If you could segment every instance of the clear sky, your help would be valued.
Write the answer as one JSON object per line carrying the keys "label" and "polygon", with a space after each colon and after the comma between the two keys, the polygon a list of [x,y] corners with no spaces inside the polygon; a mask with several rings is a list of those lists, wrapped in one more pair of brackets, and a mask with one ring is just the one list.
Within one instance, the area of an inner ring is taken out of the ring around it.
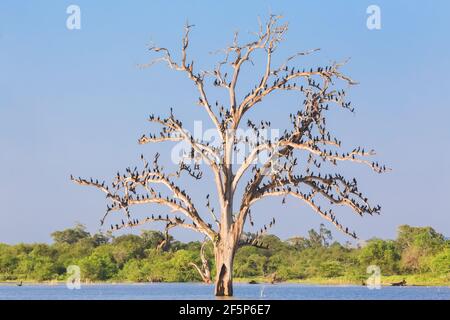
{"label": "clear sky", "polygon": [[[213,1],[16,1],[2,0],[0,7],[0,242],[16,243],[21,242],[50,241],[50,232],[71,226],[77,221],[86,224],[89,230],[95,232],[105,208],[105,197],[95,190],[71,184],[69,174],[110,178],[118,170],[137,163],[141,152],[150,157],[156,151],[170,151],[170,145],[139,146],[136,139],[149,129],[146,117],[151,113],[166,115],[170,106],[188,124],[206,118],[196,104],[197,93],[183,75],[159,66],[143,71],[135,66],[150,60],[146,45],[151,41],[177,52],[186,19],[196,25],[192,34],[190,54],[202,68],[210,67],[217,57],[209,53],[230,43],[235,29],[248,38],[248,31],[257,30],[257,16],[266,17],[269,12],[283,14],[290,27],[286,40],[278,52],[281,59],[297,51],[321,47],[321,52],[309,61],[314,66],[352,57],[344,71],[361,83],[347,92],[357,109],[356,114],[340,113],[330,120],[337,134],[348,148],[361,144],[377,150],[378,158],[394,170],[381,176],[357,165],[348,172],[359,180],[364,191],[373,201],[382,205],[382,215],[363,219],[347,212],[342,220],[355,229],[362,238],[394,236],[399,224],[429,225],[450,236],[450,84],[449,1]],[[284,206],[277,200],[262,203],[253,210],[256,220],[265,223],[275,214],[278,222],[272,232],[284,239],[318,226],[322,220],[301,203],[290,199]],[[259,119],[270,119],[281,126],[288,121],[289,110],[299,101],[283,96],[258,108],[253,115]],[[66,29],[66,7],[76,3],[81,9],[81,30]],[[381,30],[368,30],[366,8],[373,3],[381,8]],[[190,184],[194,199],[203,199],[212,184]],[[196,239],[195,234],[179,230],[174,235],[183,240]],[[251,79],[256,68],[243,78]]]}

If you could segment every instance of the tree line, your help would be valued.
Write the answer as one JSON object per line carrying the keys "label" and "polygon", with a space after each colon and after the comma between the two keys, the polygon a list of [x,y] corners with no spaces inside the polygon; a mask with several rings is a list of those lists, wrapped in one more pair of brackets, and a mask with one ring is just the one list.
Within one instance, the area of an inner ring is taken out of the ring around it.
{"label": "tree line", "polygon": [[[322,225],[317,230],[311,229],[306,236],[295,237],[284,241],[273,235],[264,235],[259,246],[246,245],[239,248],[235,256],[234,270],[236,277],[250,281],[296,281],[312,279],[332,280],[337,279],[347,282],[361,282],[368,278],[367,268],[370,264],[380,266],[382,277],[400,276],[427,284],[450,284],[450,240],[430,227],[414,227],[406,225],[399,226],[396,240],[371,239],[362,245],[343,244],[334,240],[331,232]],[[193,264],[202,265],[200,251],[202,243],[198,241],[183,243],[159,231],[145,230],[139,235],[130,234],[118,236],[107,234],[90,234],[83,225],[77,223],[75,227],[52,233],[53,243],[15,244],[17,245],[0,244],[0,281],[40,281],[65,280],[68,275],[66,271],[69,265],[76,265],[80,267],[82,281],[180,282],[203,281]],[[205,243],[204,253],[209,262],[213,277],[215,272],[212,243]]]}

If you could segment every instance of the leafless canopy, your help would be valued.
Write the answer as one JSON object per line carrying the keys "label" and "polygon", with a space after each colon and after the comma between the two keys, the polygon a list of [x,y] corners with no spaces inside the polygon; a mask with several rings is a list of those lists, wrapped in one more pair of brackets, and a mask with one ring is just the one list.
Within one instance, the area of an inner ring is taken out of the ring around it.
{"label": "leafless canopy", "polygon": [[[288,24],[280,24],[280,17],[272,15],[265,24],[261,23],[253,41],[240,45],[237,32],[231,45],[221,51],[223,57],[213,69],[208,71],[199,71],[188,57],[189,39],[193,25],[186,25],[182,41],[181,60],[176,62],[167,48],[154,46],[149,49],[160,56],[143,67],[160,62],[166,63],[171,69],[182,72],[191,80],[199,94],[198,103],[206,111],[221,140],[220,144],[214,145],[193,137],[171,110],[167,118],[151,115],[148,120],[161,126],[162,130],[157,134],[143,134],[139,140],[139,144],[186,141],[191,148],[175,173],[166,173],[158,161],[159,153],[150,163],[142,156],[142,168],[128,168],[123,172],[118,172],[109,186],[103,181],[71,177],[76,183],[95,187],[104,192],[110,202],[101,223],[113,212],[122,211],[126,214],[111,225],[112,230],[141,225],[151,222],[164,222],[167,230],[174,227],[181,227],[200,232],[215,243],[229,237],[237,244],[240,240],[246,220],[252,222],[250,209],[254,203],[264,198],[276,196],[285,197],[290,196],[304,202],[316,213],[332,223],[341,231],[355,238],[356,234],[341,223],[333,211],[333,206],[346,206],[359,215],[379,213],[381,207],[370,205],[367,198],[361,193],[355,178],[348,179],[332,170],[343,162],[352,162],[367,166],[378,173],[386,172],[386,167],[370,160],[375,153],[358,146],[345,152],[340,140],[328,130],[326,122],[326,111],[332,108],[341,108],[350,112],[354,111],[342,88],[356,83],[341,72],[342,63],[334,63],[320,67],[309,68],[294,66],[299,57],[315,53],[318,49],[296,53],[289,57],[280,65],[274,65],[272,58],[279,44],[283,41],[288,28]],[[296,113],[289,115],[290,128],[275,140],[258,135],[259,130],[270,128],[272,124],[268,121],[257,124],[247,119],[249,112],[268,97],[282,91],[291,91],[298,94],[303,101]],[[197,180],[203,178],[199,163],[205,164],[214,176],[220,210],[216,214],[207,195],[207,206],[201,210],[193,203],[192,198],[174,181],[182,174],[186,174]],[[252,58],[257,52],[264,55],[265,63],[253,89],[245,95],[237,94],[237,85],[244,65],[253,63]],[[139,219],[131,217],[131,207],[146,204],[164,205],[169,211],[163,215],[152,215]],[[225,90],[229,101],[223,103],[210,101],[206,87],[216,90]],[[246,154],[243,163],[234,163],[235,154],[242,143],[246,145]],[[252,130],[257,138],[253,139],[237,134],[239,127]],[[233,208],[240,182],[244,184],[242,197]],[[262,234],[276,222],[274,218],[271,222],[257,233]],[[166,188],[170,196],[162,196],[159,188]],[[209,215],[213,217],[214,225],[210,224],[204,217]],[[264,163],[256,160],[263,154],[267,155]]]}

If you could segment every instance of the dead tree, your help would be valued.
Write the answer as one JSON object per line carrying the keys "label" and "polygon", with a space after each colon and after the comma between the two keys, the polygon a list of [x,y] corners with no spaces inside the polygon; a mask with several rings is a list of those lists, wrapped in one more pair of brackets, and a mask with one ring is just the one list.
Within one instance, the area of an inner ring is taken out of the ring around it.
{"label": "dead tree", "polygon": [[202,243],[200,251],[200,256],[202,264],[200,268],[196,263],[192,262],[188,263],[195,268],[200,275],[203,281],[203,282],[208,284],[211,283],[211,274],[208,261],[205,255],[205,247],[208,241],[206,240]]}
{"label": "dead tree", "polygon": [[[220,139],[217,145],[193,137],[171,110],[167,118],[151,115],[148,120],[161,126],[163,130],[158,134],[141,135],[139,144],[185,141],[189,146],[176,172],[169,175],[159,163],[157,153],[151,165],[142,155],[143,168],[127,168],[123,174],[118,171],[110,186],[93,179],[71,178],[78,183],[96,187],[105,193],[110,202],[101,224],[111,212],[124,211],[124,220],[111,226],[112,230],[141,225],[151,222],[164,222],[167,231],[174,227],[186,228],[202,233],[213,242],[216,267],[215,294],[219,296],[229,296],[233,295],[232,282],[233,262],[246,222],[251,219],[251,206],[262,199],[277,196],[284,198],[290,196],[304,202],[315,212],[346,234],[356,239],[356,234],[341,224],[331,206],[346,206],[359,215],[380,213],[380,206],[372,206],[359,190],[356,179],[348,179],[336,172],[339,163],[350,162],[366,165],[378,173],[386,171],[386,167],[367,159],[375,153],[358,146],[350,151],[342,151],[341,141],[333,136],[327,128],[325,112],[331,108],[340,108],[353,112],[353,107],[345,98],[346,94],[342,87],[356,84],[353,80],[341,72],[342,63],[333,63],[320,67],[309,68],[292,66],[296,59],[319,50],[299,52],[287,58],[285,62],[276,66],[272,59],[277,47],[284,39],[288,26],[279,23],[280,17],[272,15],[265,24],[260,23],[254,41],[239,45],[237,33],[231,45],[222,51],[224,57],[212,71],[198,71],[187,55],[191,25],[186,25],[182,42],[181,59],[178,63],[166,48],[153,46],[149,50],[162,55],[145,66],[164,61],[172,69],[184,73],[193,83],[199,94],[198,103],[207,113]],[[274,139],[265,137],[261,132],[272,127],[268,120],[257,124],[248,119],[249,113],[266,98],[282,91],[288,91],[299,94],[303,100],[296,113],[290,114],[289,129],[284,130],[282,135]],[[217,192],[218,216],[208,198],[205,212],[198,210],[190,196],[173,181],[184,172],[197,180],[202,178],[200,164],[212,172]],[[256,85],[245,95],[238,94],[236,90],[244,64],[253,64],[252,57],[257,53],[264,55],[264,66]],[[139,219],[131,217],[131,206],[157,204],[166,207],[171,211],[165,215],[154,215]],[[223,103],[211,101],[206,89],[226,90],[228,101]],[[241,145],[245,146],[245,156],[242,162],[234,161]],[[237,132],[244,127],[252,132],[251,138]],[[213,216],[215,226],[207,222],[207,210]],[[246,180],[242,194],[236,190],[242,181]],[[165,195],[154,189],[158,187],[166,188]]]}

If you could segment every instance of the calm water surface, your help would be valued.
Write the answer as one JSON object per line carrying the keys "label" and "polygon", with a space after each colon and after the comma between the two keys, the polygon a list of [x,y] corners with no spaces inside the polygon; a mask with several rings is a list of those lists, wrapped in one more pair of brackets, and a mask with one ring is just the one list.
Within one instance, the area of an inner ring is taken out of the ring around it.
{"label": "calm water surface", "polygon": [[[65,285],[29,285],[25,284],[21,287],[14,285],[0,285],[0,299],[63,299],[67,300],[78,299],[104,299],[108,300],[133,299],[214,299],[212,285],[189,283],[156,283],[154,284],[104,284],[82,285],[80,289],[69,290]],[[361,286],[335,286],[292,284],[277,284],[273,285],[263,284],[252,285],[246,284],[234,284],[235,299],[269,299],[290,300],[313,299],[389,299],[441,299],[450,300],[450,287],[384,287],[372,290]]]}

